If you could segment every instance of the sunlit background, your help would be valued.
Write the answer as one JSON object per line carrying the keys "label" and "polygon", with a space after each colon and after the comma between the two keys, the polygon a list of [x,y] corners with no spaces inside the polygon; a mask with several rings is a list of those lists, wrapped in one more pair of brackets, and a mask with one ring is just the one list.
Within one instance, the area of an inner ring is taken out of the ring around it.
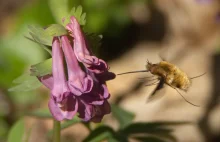
{"label": "sunlit background", "polygon": [[[196,76],[206,72],[204,76],[192,80],[192,85],[187,93],[181,92],[190,101],[201,106],[195,107],[187,103],[180,97],[176,91],[167,86],[157,92],[157,97],[150,101],[147,99],[156,86],[143,86],[151,81],[139,78],[151,75],[148,73],[142,73],[118,76],[113,80],[107,82],[109,90],[111,93],[110,103],[114,103],[122,108],[135,114],[134,122],[175,121],[187,121],[192,123],[173,127],[173,132],[177,142],[220,142],[220,51],[220,1],[214,0],[102,0],[63,0],[68,3],[70,9],[74,6],[82,5],[83,9],[87,13],[86,21],[87,19],[86,31],[104,35],[103,36],[101,47],[97,50],[97,56],[107,61],[110,66],[110,71],[117,73],[136,70],[141,70],[145,69],[147,59],[153,63],[157,63],[161,60],[160,56],[184,70],[191,77]],[[0,142],[6,142],[10,130],[17,121],[24,117],[25,123],[26,131],[30,136],[28,142],[48,142],[46,132],[51,129],[52,123],[51,119],[39,119],[34,117],[26,116],[26,113],[38,109],[47,108],[48,96],[48,90],[43,87],[30,91],[11,92],[7,89],[13,86],[13,80],[25,72],[29,71],[31,65],[49,58],[49,54],[37,44],[25,38],[28,34],[28,25],[37,24],[43,27],[57,22],[53,17],[52,0],[9,0],[5,1],[0,1]],[[62,142],[82,141],[89,133],[87,129],[81,124],[76,124],[62,131]],[[104,117],[103,123],[116,129],[118,128],[118,124],[111,114]]]}

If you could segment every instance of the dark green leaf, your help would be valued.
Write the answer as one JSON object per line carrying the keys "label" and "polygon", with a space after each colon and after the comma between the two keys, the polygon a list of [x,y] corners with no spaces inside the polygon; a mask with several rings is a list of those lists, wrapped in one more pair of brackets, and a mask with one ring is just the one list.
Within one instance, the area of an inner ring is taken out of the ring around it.
{"label": "dark green leaf", "polygon": [[66,28],[61,25],[57,24],[53,24],[51,25],[47,28],[45,29],[45,33],[51,36],[58,36],[67,35],[68,33],[66,29],[64,29]]}
{"label": "dark green leaf", "polygon": [[51,58],[49,59],[48,59],[40,63],[33,65],[32,64],[30,71],[31,69],[31,75],[34,76],[42,76],[47,75],[52,73],[52,58]]}
{"label": "dark green leaf", "polygon": [[156,137],[147,136],[149,137],[133,137],[133,138],[138,140],[142,142],[166,142],[166,141]]}
{"label": "dark green leaf", "polygon": [[102,35],[98,35],[93,33],[91,34],[86,34],[86,39],[88,40],[89,44],[92,49],[95,55],[96,54],[97,55],[98,54],[98,50],[101,45],[101,43]]}
{"label": "dark green leaf", "polygon": [[17,121],[12,127],[9,132],[8,138],[8,142],[23,142],[24,140],[25,124],[23,119],[21,119]]}
{"label": "dark green leaf", "polygon": [[112,113],[114,116],[118,121],[121,129],[122,128],[123,128],[130,124],[134,118],[134,114],[130,112],[124,110],[116,105],[112,104],[111,106],[112,110]]}
{"label": "dark green leaf", "polygon": [[30,91],[36,89],[42,85],[40,81],[34,76],[30,76],[29,74],[24,74],[22,75],[14,80],[13,82],[18,84],[17,85],[8,89],[8,91]]}
{"label": "dark green leaf", "polygon": [[112,138],[112,140],[116,140],[114,138],[114,133],[115,133],[113,129],[111,127],[107,126],[101,126],[97,128],[91,132],[83,142],[99,142],[103,140],[108,140],[106,139]]}
{"label": "dark green leaf", "polygon": [[33,112],[26,113],[26,115],[35,117],[44,118],[53,118],[49,110],[50,109],[38,109],[40,110],[31,111]]}
{"label": "dark green leaf", "polygon": [[175,138],[176,137],[169,133],[169,134],[164,133],[166,134],[160,133],[162,134],[156,134],[155,137],[158,137],[162,139],[167,140],[170,142],[170,141],[173,142],[177,142],[177,139]]}
{"label": "dark green leaf", "polygon": [[187,124],[189,124],[189,122],[152,122],[150,123],[134,123],[128,126],[122,130],[123,133],[127,135],[132,134],[144,133],[151,134],[167,134],[173,131],[172,130],[171,128],[167,128],[165,127],[171,126]]}

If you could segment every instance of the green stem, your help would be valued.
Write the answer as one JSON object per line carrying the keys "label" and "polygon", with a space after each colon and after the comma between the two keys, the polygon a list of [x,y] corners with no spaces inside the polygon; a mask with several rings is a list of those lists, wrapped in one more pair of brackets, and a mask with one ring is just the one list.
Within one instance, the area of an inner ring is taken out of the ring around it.
{"label": "green stem", "polygon": [[53,120],[53,142],[60,142],[60,138],[61,126],[59,121]]}

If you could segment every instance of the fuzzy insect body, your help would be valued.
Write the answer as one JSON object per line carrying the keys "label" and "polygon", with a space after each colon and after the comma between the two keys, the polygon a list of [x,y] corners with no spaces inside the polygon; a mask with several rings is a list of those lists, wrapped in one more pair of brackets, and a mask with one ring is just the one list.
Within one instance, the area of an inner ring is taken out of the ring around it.
{"label": "fuzzy insect body", "polygon": [[[146,86],[157,85],[157,86],[153,92],[151,94],[149,98],[151,98],[155,96],[156,92],[162,88],[163,88],[164,84],[166,84],[177,91],[178,93],[185,101],[194,106],[198,106],[188,101],[178,90],[179,89],[183,91],[187,92],[190,87],[192,83],[192,79],[200,77],[204,75],[205,73],[202,74],[198,76],[192,77],[191,78],[187,76],[188,75],[176,66],[166,61],[162,61],[156,64],[153,64],[148,61],[147,60],[146,70],[143,70],[126,72],[118,74],[119,75],[134,73],[141,72],[149,72],[154,75],[158,77],[157,80],[158,78],[159,83],[157,82],[145,85]],[[148,78],[150,77],[145,77]],[[153,80],[155,80],[154,78]]]}
{"label": "fuzzy insect body", "polygon": [[146,67],[149,72],[152,72],[150,73],[159,77],[157,78],[163,79],[165,83],[174,88],[177,88],[186,92],[189,88],[191,84],[191,80],[187,75],[186,73],[181,70],[176,66],[166,61],[162,61],[156,64],[153,64],[149,62],[148,61]]}

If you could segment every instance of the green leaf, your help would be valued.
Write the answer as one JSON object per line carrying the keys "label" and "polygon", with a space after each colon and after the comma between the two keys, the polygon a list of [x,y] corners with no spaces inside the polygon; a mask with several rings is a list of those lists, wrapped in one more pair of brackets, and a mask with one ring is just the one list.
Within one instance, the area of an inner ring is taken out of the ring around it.
{"label": "green leaf", "polygon": [[9,132],[8,138],[8,142],[23,142],[24,140],[25,124],[23,119],[21,119],[17,121],[12,127]]}
{"label": "green leaf", "polygon": [[62,19],[68,15],[68,0],[49,0],[49,5],[51,9],[51,11],[53,15],[54,19],[55,18],[57,22],[58,23],[62,24]]}
{"label": "green leaf", "polygon": [[123,133],[127,135],[134,134],[143,133],[152,134],[156,134],[161,135],[171,133],[173,130],[171,128],[167,128],[168,126],[172,126],[179,125],[189,124],[191,122],[153,122],[149,123],[135,123],[131,124],[122,130]]}
{"label": "green leaf", "polygon": [[34,25],[29,25],[28,28],[30,32],[29,34],[32,36],[33,40],[34,40],[39,43],[44,44],[42,45],[52,46],[52,41],[53,37],[44,31],[46,30],[38,26]]}
{"label": "green leaf", "polygon": [[8,91],[20,91],[18,92],[22,91],[20,92],[26,91],[30,91],[36,89],[42,85],[40,81],[34,76],[30,76],[29,74],[24,74],[14,80],[13,83],[16,83],[17,85],[8,89]]}
{"label": "green leaf", "polygon": [[66,28],[59,24],[53,24],[51,25],[47,28],[45,29],[45,33],[51,36],[58,36],[67,35],[68,33],[66,29],[64,29]]}
{"label": "green leaf", "polygon": [[32,35],[32,38],[27,36],[24,37],[29,40],[38,44],[51,55],[52,55],[52,50],[51,52],[50,46],[44,45],[34,39],[37,37],[35,36],[31,33],[29,34]]}
{"label": "green leaf", "polygon": [[123,128],[130,124],[134,118],[134,114],[130,112],[124,110],[116,105],[112,104],[111,106],[112,110],[112,113],[114,116],[118,121],[121,129],[122,128]]}
{"label": "green leaf", "polygon": [[42,62],[31,66],[31,69],[30,69],[32,77],[33,76],[42,76],[47,75],[52,73],[52,58],[48,59]]}
{"label": "green leaf", "polygon": [[[122,134],[129,136],[129,135],[140,134],[144,134],[152,136],[152,137],[160,139],[164,141],[175,142],[177,141],[175,137],[172,134],[173,129],[167,127],[174,126],[182,125],[186,124],[190,124],[190,122],[168,122],[164,121],[166,122],[160,122],[142,123],[135,123],[131,124],[122,130],[121,131]],[[143,139],[142,141],[144,141],[149,138],[144,136],[142,138],[142,136],[140,137],[135,137],[140,140]],[[159,141],[157,142],[161,142],[163,141]]]}
{"label": "green leaf", "polygon": [[51,118],[52,119],[53,118],[48,108],[46,109],[41,109],[26,113],[26,115],[40,118]]}
{"label": "green leaf", "polygon": [[69,127],[77,123],[81,122],[81,121],[76,115],[72,120],[68,120],[62,123],[61,125],[61,129],[64,129]]}
{"label": "green leaf", "polygon": [[[77,117],[76,116],[71,120],[66,120],[65,122],[61,123],[61,130],[65,129],[73,125],[81,122],[81,120]],[[53,130],[51,130],[48,132],[48,136],[52,136]]]}
{"label": "green leaf", "polygon": [[65,27],[70,21],[70,17],[73,16],[77,19],[78,23],[83,26],[86,24],[86,13],[83,13],[83,9],[81,5],[80,4],[77,8],[73,7],[70,12],[68,16],[66,18],[63,24]]}
{"label": "green leaf", "polygon": [[113,129],[111,127],[107,126],[99,126],[99,127],[92,131],[86,138],[86,139],[83,140],[83,142],[99,142],[104,140],[111,139],[112,141],[113,142],[114,139],[114,142],[116,141],[114,137],[115,133]]}

